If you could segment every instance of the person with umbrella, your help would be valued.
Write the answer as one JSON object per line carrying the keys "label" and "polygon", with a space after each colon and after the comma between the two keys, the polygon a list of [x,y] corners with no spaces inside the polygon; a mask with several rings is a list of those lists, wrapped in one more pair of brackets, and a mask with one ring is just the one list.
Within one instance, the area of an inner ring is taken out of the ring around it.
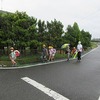
{"label": "person with umbrella", "polygon": [[60,47],[63,49],[66,49],[65,53],[67,56],[67,61],[69,61],[70,55],[70,44],[66,44],[68,43],[64,44]]}

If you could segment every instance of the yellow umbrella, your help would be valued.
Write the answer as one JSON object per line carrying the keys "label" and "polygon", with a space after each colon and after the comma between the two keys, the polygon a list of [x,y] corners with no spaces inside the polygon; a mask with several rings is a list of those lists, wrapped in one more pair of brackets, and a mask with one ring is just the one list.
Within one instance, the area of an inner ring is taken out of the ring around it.
{"label": "yellow umbrella", "polygon": [[64,44],[60,47],[63,49],[68,47],[66,46],[69,46],[69,44]]}

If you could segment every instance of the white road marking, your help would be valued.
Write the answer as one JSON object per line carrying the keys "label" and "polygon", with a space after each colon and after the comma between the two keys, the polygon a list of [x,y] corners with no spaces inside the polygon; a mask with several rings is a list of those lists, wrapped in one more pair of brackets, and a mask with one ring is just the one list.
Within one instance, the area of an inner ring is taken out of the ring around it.
{"label": "white road marking", "polygon": [[98,100],[100,100],[100,95],[99,98]]}
{"label": "white road marking", "polygon": [[21,78],[21,79],[33,86],[40,90],[49,96],[53,98],[55,99],[53,100],[69,100],[69,99],[56,92],[52,90],[47,87],[46,87],[43,85],[39,83],[34,80],[31,79],[27,77],[25,77]]}
{"label": "white road marking", "polygon": [[95,48],[83,55],[81,56],[83,57],[96,50],[99,46],[96,48]]}

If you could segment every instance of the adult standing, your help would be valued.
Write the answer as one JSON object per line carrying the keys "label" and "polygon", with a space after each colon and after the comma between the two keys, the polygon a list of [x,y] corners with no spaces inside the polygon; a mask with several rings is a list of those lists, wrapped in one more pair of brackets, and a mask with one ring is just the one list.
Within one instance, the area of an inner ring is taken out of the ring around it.
{"label": "adult standing", "polygon": [[77,55],[77,60],[80,61],[81,59],[81,55],[83,48],[82,43],[81,45],[81,41],[79,41],[77,46],[77,50],[78,54]]}

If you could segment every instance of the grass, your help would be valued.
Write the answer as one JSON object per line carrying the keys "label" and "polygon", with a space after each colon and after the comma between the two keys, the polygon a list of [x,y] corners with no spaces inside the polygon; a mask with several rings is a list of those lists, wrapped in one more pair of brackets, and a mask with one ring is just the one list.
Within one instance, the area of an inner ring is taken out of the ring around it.
{"label": "grass", "polygon": [[97,42],[91,42],[92,47],[91,45],[92,48],[96,48],[98,46]]}
{"label": "grass", "polygon": [[[23,56],[17,57],[16,61],[18,65],[18,66],[28,64],[38,63],[42,61],[41,58],[41,57],[38,53],[37,55]],[[0,59],[1,59],[0,64],[0,65],[4,65],[11,66],[12,65],[10,60],[9,57],[5,56],[1,56]],[[55,56],[55,59],[61,59],[66,57],[66,54],[62,53],[64,54],[60,54],[58,52]]]}
{"label": "grass", "polygon": [[[17,57],[16,61],[18,64],[18,66],[20,66],[28,64],[38,63],[41,62],[41,57],[40,59],[41,55],[39,54],[33,54],[35,55],[23,56]],[[12,65],[10,60],[8,56],[1,56],[0,59],[0,65],[7,65],[8,67]],[[62,59],[66,58],[66,55],[63,51],[62,53],[58,52],[57,54],[56,52],[55,59]],[[87,51],[84,52],[86,52],[90,51],[92,49],[97,47],[97,43],[93,42],[90,44],[92,44],[92,48],[88,48]]]}

